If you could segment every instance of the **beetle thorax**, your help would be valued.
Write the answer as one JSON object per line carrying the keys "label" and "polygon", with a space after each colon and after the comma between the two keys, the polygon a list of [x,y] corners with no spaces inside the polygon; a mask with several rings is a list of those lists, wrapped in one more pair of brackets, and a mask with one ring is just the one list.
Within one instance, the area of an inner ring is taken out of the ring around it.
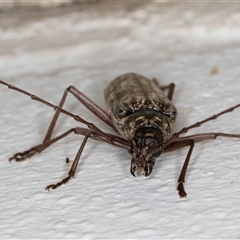
{"label": "beetle thorax", "polygon": [[139,129],[147,128],[151,128],[155,129],[160,132],[161,132],[162,136],[161,137],[163,142],[166,142],[172,135],[172,131],[173,125],[166,116],[165,116],[161,113],[152,109],[148,110],[144,109],[131,114],[126,118],[121,120],[125,120],[118,127],[121,129],[122,133],[127,139],[131,140],[135,138]]}

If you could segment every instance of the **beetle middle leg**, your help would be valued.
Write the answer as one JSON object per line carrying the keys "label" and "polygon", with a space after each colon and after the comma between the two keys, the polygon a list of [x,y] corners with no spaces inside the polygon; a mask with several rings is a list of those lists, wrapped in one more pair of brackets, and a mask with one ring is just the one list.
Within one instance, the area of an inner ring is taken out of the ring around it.
{"label": "beetle middle leg", "polygon": [[84,128],[76,127],[77,128],[72,128],[69,130],[58,136],[40,144],[33,147],[23,152],[19,152],[15,154],[11,157],[10,156],[9,161],[15,160],[16,161],[22,161],[33,156],[34,154],[42,152],[44,150],[50,146],[54,143],[60,140],[68,135],[73,132],[76,134],[85,135],[91,134],[90,137],[94,139],[99,141],[103,141],[112,145],[113,145],[124,148],[128,150],[129,150],[130,146],[127,140],[124,139],[118,136],[112,134],[101,132],[96,132],[92,130]]}
{"label": "beetle middle leg", "polygon": [[187,127],[182,128],[181,130],[175,133],[174,134],[172,138],[176,138],[176,139],[182,134],[187,133],[190,129],[194,128],[199,127],[203,124],[209,121],[217,119],[218,117],[229,112],[231,112],[237,108],[239,108],[240,106],[240,104],[238,104],[225,110],[219,113],[205,119],[201,121],[191,125]]}

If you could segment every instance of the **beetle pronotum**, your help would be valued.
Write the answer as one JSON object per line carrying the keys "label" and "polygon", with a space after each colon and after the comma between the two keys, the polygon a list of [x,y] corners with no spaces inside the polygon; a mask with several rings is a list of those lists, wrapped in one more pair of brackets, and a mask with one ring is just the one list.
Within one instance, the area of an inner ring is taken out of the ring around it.
{"label": "beetle pronotum", "polygon": [[[150,80],[138,74],[132,73],[128,73],[118,77],[111,82],[109,84],[105,90],[105,99],[108,106],[109,114],[73,86],[67,87],[58,106],[52,104],[24,90],[0,80],[1,84],[5,85],[9,88],[15,90],[31,97],[32,99],[47,105],[55,110],[55,112],[42,143],[25,151],[14,154],[9,160],[22,161],[33,156],[34,154],[39,153],[54,143],[72,133],[83,135],[84,138],[73,162],[67,177],[57,183],[47,186],[45,190],[55,189],[63,184],[67,183],[70,179],[74,177],[81,154],[88,139],[90,138],[110,144],[127,150],[132,156],[130,171],[134,177],[136,173],[143,173],[146,177],[151,174],[156,158],[163,152],[170,152],[188,146],[189,149],[179,176],[177,186],[178,193],[181,198],[187,196],[184,186],[186,172],[195,143],[206,140],[215,139],[219,136],[235,138],[240,138],[240,134],[234,134],[214,132],[197,134],[188,136],[180,137],[183,133],[189,132],[187,130],[200,126],[204,123],[215,119],[221,115],[232,111],[240,106],[240,103],[208,118],[187,127],[182,128],[180,131],[173,133],[172,128],[177,116],[177,111],[172,102],[171,102],[175,86],[173,83],[166,86],[160,86],[156,79]],[[122,137],[101,131],[98,127],[79,116],[71,113],[63,109],[63,105],[66,99],[68,93],[72,94],[87,108],[110,127],[120,133]],[[52,134],[60,112],[73,118],[78,122],[84,124],[87,128],[78,127],[73,128],[52,139]],[[162,94],[164,90],[168,90],[167,95]]]}

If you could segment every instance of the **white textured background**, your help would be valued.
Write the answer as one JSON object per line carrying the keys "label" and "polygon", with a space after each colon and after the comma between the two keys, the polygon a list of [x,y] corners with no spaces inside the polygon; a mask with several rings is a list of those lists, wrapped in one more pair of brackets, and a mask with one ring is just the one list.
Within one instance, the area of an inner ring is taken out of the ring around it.
{"label": "white textured background", "polygon": [[[44,190],[46,185],[56,182],[66,176],[70,166],[65,163],[66,156],[73,159],[82,140],[80,136],[69,136],[40,154],[27,161],[20,163],[9,163],[7,159],[15,152],[25,150],[41,142],[53,113],[51,109],[5,87],[0,84],[0,232],[1,238],[53,238],[118,239],[191,238],[240,238],[240,140],[219,138],[219,139],[196,144],[187,175],[186,189],[188,194],[188,199],[179,199],[176,190],[176,183],[187,149],[161,155],[150,178],[139,177],[135,178],[130,175],[130,155],[123,150],[91,140],[87,144],[76,177],[68,184],[51,193]],[[103,91],[109,81],[119,75],[130,71],[142,74],[150,78],[156,77],[164,84],[176,82],[176,90],[173,100],[179,111],[179,115],[175,130],[194,123],[240,102],[240,3],[172,3],[164,4],[150,3],[152,4],[108,5],[86,5],[70,9],[41,13],[1,15],[0,30],[0,79],[23,88],[55,104],[59,101],[65,88],[72,84],[104,108]],[[213,131],[218,132],[240,133],[240,109],[238,109],[189,133],[196,133]],[[65,108],[87,119],[106,131],[110,130],[71,96],[69,96]],[[74,120],[62,115],[56,129],[55,135],[79,124]],[[217,74],[209,74],[213,68],[218,68]]]}

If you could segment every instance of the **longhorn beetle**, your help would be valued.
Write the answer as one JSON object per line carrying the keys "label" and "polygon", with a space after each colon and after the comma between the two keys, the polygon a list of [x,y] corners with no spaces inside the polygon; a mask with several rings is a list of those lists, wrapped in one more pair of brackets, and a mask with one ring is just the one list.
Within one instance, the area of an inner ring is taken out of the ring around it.
{"label": "longhorn beetle", "polygon": [[[55,112],[42,143],[23,152],[19,152],[10,157],[9,160],[22,161],[42,151],[54,143],[72,133],[83,135],[84,138],[73,162],[67,177],[63,179],[58,183],[47,186],[45,190],[55,189],[63,184],[67,183],[75,174],[80,157],[87,141],[90,138],[110,144],[127,150],[132,157],[131,161],[130,170],[133,176],[142,173],[147,177],[151,174],[156,158],[160,156],[162,152],[170,152],[185,147],[189,147],[177,184],[177,188],[180,198],[187,196],[184,186],[186,172],[195,143],[211,139],[215,139],[219,136],[234,138],[240,138],[240,134],[235,134],[212,132],[179,137],[184,133],[193,128],[199,127],[204,123],[214,119],[239,107],[240,103],[210,117],[187,127],[182,128],[180,131],[173,133],[172,129],[177,116],[177,110],[171,101],[175,87],[174,83],[164,86],[160,86],[156,79],[150,80],[145,77],[135,73],[128,73],[118,77],[109,83],[104,93],[108,109],[108,113],[73,86],[67,87],[58,106],[52,104],[24,90],[0,80],[1,84],[5,85],[9,88],[27,95],[32,99],[47,105],[55,110]],[[62,109],[68,93],[73,94],[80,102],[100,119],[110,127],[120,133],[122,137],[101,131],[98,127],[79,116]],[[80,127],[72,128],[56,137],[52,138],[53,131],[60,113],[67,115],[86,126],[85,128]],[[162,94],[167,89],[167,95]]]}

